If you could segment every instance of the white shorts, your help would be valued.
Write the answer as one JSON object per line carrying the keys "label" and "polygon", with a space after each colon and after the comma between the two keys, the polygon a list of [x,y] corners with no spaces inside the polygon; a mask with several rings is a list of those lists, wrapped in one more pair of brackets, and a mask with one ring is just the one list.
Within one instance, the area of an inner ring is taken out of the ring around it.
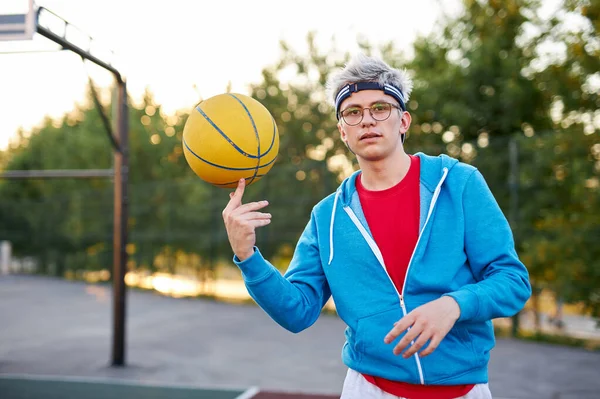
{"label": "white shorts", "polygon": [[[363,399],[367,398],[372,399],[407,399],[405,398],[395,396],[386,392],[369,382],[359,373],[351,369],[348,369],[340,399]],[[468,394],[456,399],[493,399],[487,383],[485,384],[477,384]]]}

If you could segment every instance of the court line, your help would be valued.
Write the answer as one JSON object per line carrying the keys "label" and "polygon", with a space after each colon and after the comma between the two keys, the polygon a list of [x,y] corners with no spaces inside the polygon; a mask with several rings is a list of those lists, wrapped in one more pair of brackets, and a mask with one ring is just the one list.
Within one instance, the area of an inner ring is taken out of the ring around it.
{"label": "court line", "polygon": [[235,398],[233,399],[251,399],[253,398],[260,392],[258,387],[251,387],[241,394]]}

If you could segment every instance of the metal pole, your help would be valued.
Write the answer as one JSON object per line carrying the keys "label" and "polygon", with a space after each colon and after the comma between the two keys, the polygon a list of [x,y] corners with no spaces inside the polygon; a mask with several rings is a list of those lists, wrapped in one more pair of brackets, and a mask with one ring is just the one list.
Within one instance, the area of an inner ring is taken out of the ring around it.
{"label": "metal pole", "polygon": [[[91,54],[89,50],[83,49],[67,40],[66,35],[68,22],[44,7],[38,7],[35,23],[37,32],[52,41],[61,45],[63,49],[69,50],[111,72],[116,78],[118,85],[116,120],[117,137],[111,137],[118,141],[114,157],[114,230],[113,253],[113,337],[112,364],[116,366],[124,366],[125,358],[125,283],[124,278],[127,265],[127,256],[126,249],[127,239],[128,202],[127,193],[129,165],[128,154],[128,114],[127,93],[125,80],[116,68]],[[62,36],[39,24],[40,12],[50,13],[63,22],[65,29]],[[43,177],[67,177],[65,176],[56,176],[57,172],[46,172]],[[15,178],[17,177],[0,173],[0,178]],[[81,177],[79,173],[69,172],[69,177]]]}
{"label": "metal pole", "polygon": [[113,339],[112,366],[123,366],[125,362],[125,346],[126,328],[125,324],[126,306],[126,293],[125,276],[127,265],[127,254],[126,250],[127,238],[128,204],[127,190],[128,182],[128,112],[126,82],[119,80],[117,98],[117,126],[119,149],[114,156],[114,231],[113,254]]}

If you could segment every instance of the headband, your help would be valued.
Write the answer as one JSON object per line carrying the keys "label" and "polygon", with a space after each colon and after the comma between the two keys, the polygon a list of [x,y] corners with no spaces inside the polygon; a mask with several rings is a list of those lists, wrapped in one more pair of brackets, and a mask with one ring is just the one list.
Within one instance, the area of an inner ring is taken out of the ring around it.
{"label": "headband", "polygon": [[404,96],[401,90],[395,86],[388,84],[382,84],[375,82],[360,82],[346,85],[337,94],[335,102],[336,113],[336,117],[339,121],[340,104],[353,93],[363,90],[381,90],[385,93],[395,98],[399,102],[401,110],[406,111]]}

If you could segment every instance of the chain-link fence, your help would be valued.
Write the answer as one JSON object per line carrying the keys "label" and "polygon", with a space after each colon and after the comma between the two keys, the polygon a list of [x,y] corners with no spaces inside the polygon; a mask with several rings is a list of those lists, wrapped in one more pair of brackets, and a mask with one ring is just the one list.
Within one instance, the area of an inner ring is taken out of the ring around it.
{"label": "chain-link fence", "polygon": [[[474,165],[480,169],[515,231],[519,250],[524,250],[523,239],[537,233],[535,224],[544,219],[544,214],[584,199],[591,204],[597,203],[598,170],[590,154],[594,138],[579,144],[558,138],[525,137],[522,133],[513,137],[490,137],[482,134],[477,141],[465,142],[408,138],[407,147],[409,152],[423,151],[432,155],[446,153]],[[221,214],[229,198],[229,190],[213,187],[195,178],[182,180],[155,181],[132,183],[130,188],[129,209],[128,269],[174,273],[182,272],[194,274],[212,273],[220,261],[231,263],[232,252],[228,242]],[[59,275],[88,271],[112,270],[113,195],[111,186],[107,183],[103,188],[74,191],[37,200],[10,202],[0,199],[0,208],[5,215],[15,215],[0,227],[0,239],[14,242],[16,256],[28,256],[36,261],[38,272]],[[292,163],[275,166],[264,179],[246,189],[245,201],[269,199],[268,211],[273,215],[271,226],[258,230],[257,239],[262,252],[278,266],[284,267],[291,256],[297,239],[309,219],[312,207],[321,199],[334,191],[339,183],[324,162],[296,165]],[[591,208],[588,212],[589,217],[598,219],[598,209]],[[597,228],[591,235],[599,240]]]}

